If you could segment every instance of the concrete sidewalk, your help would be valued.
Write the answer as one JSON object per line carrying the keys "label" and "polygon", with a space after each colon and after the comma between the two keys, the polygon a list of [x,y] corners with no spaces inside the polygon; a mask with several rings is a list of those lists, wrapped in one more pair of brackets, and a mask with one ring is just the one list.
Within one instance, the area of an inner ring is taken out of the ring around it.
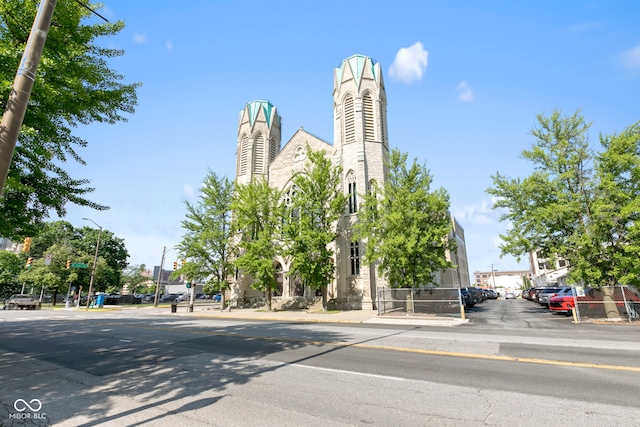
{"label": "concrete sidewalk", "polygon": [[[355,310],[345,311],[327,311],[329,312],[297,310],[267,311],[263,309],[233,309],[229,312],[210,307],[203,308],[195,306],[193,312],[188,312],[186,306],[179,306],[177,312],[172,315],[235,320],[258,320],[300,322],[344,323],[365,324],[411,325],[434,326],[456,326],[468,322],[459,318],[415,315],[399,316],[378,316],[376,311]],[[170,313],[170,307],[161,308],[163,314]]]}

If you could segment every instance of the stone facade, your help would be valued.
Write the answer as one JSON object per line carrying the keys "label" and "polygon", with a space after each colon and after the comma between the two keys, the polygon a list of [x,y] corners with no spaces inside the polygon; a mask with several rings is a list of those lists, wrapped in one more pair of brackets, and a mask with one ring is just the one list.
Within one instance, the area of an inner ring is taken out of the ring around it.
{"label": "stone facade", "polygon": [[[386,167],[389,151],[386,110],[387,103],[381,66],[368,56],[354,55],[344,60],[334,72],[333,106],[334,110],[334,141],[333,145],[300,128],[281,149],[281,119],[276,108],[268,101],[255,101],[248,103],[240,113],[238,133],[236,163],[236,183],[247,183],[260,175],[268,180],[270,186],[286,190],[290,186],[293,173],[302,169],[306,159],[306,149],[307,143],[313,151],[323,150],[334,164],[342,167],[344,190],[350,201],[337,227],[342,231],[334,246],[336,273],[328,289],[328,296],[335,308],[373,310],[377,287],[387,285],[385,280],[377,276],[375,265],[369,266],[362,265],[362,256],[365,250],[364,244],[353,240],[351,234],[352,225],[357,221],[358,210],[361,202],[360,195],[367,191],[373,181],[383,185],[386,175]],[[317,297],[302,289],[288,277],[290,260],[282,258],[273,261],[283,287],[278,291],[281,301],[312,300]],[[262,294],[250,289],[251,278],[239,274],[232,286],[232,299],[247,301],[261,298]]]}

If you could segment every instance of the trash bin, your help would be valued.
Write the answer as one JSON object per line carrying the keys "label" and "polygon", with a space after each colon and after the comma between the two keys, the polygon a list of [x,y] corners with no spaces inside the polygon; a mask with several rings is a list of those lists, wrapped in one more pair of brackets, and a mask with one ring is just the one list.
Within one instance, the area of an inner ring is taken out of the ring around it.
{"label": "trash bin", "polygon": [[171,313],[176,313],[177,311],[177,303],[173,302],[171,304]]}
{"label": "trash bin", "polygon": [[103,308],[105,301],[105,295],[97,295],[96,300],[96,304],[98,308]]}

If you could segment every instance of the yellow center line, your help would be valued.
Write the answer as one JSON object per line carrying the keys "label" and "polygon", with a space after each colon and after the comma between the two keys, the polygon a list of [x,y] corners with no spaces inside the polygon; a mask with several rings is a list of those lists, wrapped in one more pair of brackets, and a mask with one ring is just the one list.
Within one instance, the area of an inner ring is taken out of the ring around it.
{"label": "yellow center line", "polygon": [[[131,325],[125,325],[118,323],[96,323],[93,324],[105,326],[116,326],[159,331],[178,332],[183,332],[204,335],[269,341],[302,343],[320,346],[325,345],[336,347],[350,347],[388,351],[422,354],[427,355],[489,360],[511,362],[548,365],[587,368],[619,371],[636,372],[640,373],[640,367],[591,363],[534,358],[493,355],[447,351],[388,346],[357,343],[326,341],[293,338],[277,337],[270,337],[238,334],[215,331],[207,331],[188,329],[181,329]],[[83,322],[86,324],[91,322]]]}

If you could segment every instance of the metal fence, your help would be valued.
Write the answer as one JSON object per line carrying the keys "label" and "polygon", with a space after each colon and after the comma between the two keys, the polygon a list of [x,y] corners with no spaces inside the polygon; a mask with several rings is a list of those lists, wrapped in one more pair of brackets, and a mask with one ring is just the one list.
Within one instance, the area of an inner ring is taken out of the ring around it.
{"label": "metal fence", "polygon": [[437,288],[433,287],[423,288],[391,288],[381,287],[377,289],[377,303],[378,315],[391,314],[414,315],[441,315],[453,317],[462,317],[462,309],[460,292],[460,288]]}
{"label": "metal fence", "polygon": [[623,319],[630,321],[640,321],[640,292],[635,288],[624,286],[615,286],[598,289],[588,288],[584,289],[584,295],[580,292],[577,293],[576,302],[576,315],[578,321],[585,320],[591,320],[606,319],[610,320]]}

